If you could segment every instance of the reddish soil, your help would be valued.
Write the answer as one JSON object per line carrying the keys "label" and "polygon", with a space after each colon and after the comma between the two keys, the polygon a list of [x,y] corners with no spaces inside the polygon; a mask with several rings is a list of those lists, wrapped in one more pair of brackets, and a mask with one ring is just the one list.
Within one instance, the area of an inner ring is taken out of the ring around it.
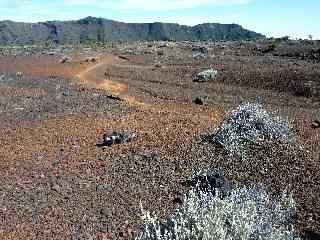
{"label": "reddish soil", "polygon": [[[237,161],[229,163],[211,148],[200,144],[203,134],[211,132],[220,125],[228,110],[244,101],[252,101],[263,95],[267,109],[276,110],[294,122],[297,129],[299,140],[306,150],[297,164],[292,164],[295,168],[295,177],[290,176],[290,166],[282,166],[280,162],[292,153],[284,147],[282,158],[276,159],[278,168],[272,167],[272,189],[284,190],[287,180],[294,186],[288,188],[293,191],[299,205],[297,227],[301,231],[309,230],[320,231],[320,213],[317,207],[320,203],[320,167],[319,130],[310,128],[311,121],[319,117],[318,107],[319,100],[298,97],[268,89],[253,88],[219,82],[202,85],[191,82],[192,74],[208,65],[168,65],[158,68],[143,62],[143,56],[132,57],[129,62],[110,52],[99,54],[99,60],[94,63],[85,63],[78,53],[74,53],[71,63],[60,63],[60,56],[37,56],[0,58],[0,72],[10,73],[23,72],[24,76],[7,83],[1,88],[1,95],[5,100],[0,133],[1,178],[0,201],[2,205],[0,212],[0,238],[8,239],[128,239],[135,233],[140,222],[140,200],[145,208],[155,211],[161,217],[167,216],[176,206],[172,200],[186,190],[180,184],[180,180],[188,176],[197,167],[222,167],[231,181],[267,183],[271,176],[259,176],[259,166],[248,167],[246,173]],[[131,143],[105,148],[96,147],[106,130],[130,130],[138,133],[138,139]],[[203,107],[192,103],[195,96],[210,96]],[[109,100],[110,94],[118,96],[125,101]],[[42,104],[43,108],[33,115],[29,113]],[[41,79],[50,79],[46,82],[53,87],[41,83]],[[234,66],[226,61],[226,68]],[[26,102],[30,97],[35,104]],[[56,78],[69,79],[57,82]],[[268,155],[273,154],[263,149]],[[234,167],[239,164],[239,170]]]}

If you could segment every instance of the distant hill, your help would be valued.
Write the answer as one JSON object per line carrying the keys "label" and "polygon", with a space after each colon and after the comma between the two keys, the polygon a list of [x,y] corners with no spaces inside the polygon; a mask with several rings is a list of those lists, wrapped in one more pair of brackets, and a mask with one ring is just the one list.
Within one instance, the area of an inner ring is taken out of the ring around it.
{"label": "distant hill", "polygon": [[28,44],[43,43],[47,41],[52,41],[60,44],[71,43],[84,43],[90,41],[116,41],[121,40],[126,41],[151,40],[172,40],[176,41],[189,40],[236,40],[258,38],[263,38],[263,35],[243,28],[239,25],[235,24],[228,24],[210,23],[202,24],[191,27],[177,24],[156,22],[154,23],[126,23],[100,18],[88,17],[75,21],[53,21],[34,23],[25,23],[9,21],[0,21],[0,45],[13,44]]}

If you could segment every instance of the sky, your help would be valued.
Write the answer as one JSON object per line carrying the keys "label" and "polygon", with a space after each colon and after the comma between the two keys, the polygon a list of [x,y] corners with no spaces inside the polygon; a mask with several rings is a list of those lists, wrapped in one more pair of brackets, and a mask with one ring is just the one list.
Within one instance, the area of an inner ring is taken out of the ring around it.
{"label": "sky", "polygon": [[0,0],[0,20],[7,20],[27,22],[35,22],[53,20],[75,20],[90,16],[99,17],[126,22],[170,22],[193,26],[198,24],[210,22],[227,23],[237,23],[248,29],[261,33],[269,37],[276,37],[289,36],[294,39],[299,38],[305,39],[310,35],[315,39],[320,39],[320,0]]}

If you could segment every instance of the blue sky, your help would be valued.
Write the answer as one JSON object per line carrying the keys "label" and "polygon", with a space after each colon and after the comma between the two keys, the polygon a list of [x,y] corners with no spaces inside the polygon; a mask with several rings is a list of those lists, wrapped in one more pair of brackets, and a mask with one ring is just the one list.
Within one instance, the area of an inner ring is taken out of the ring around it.
{"label": "blue sky", "polygon": [[207,22],[234,23],[240,24],[246,28],[262,33],[268,36],[279,37],[287,35],[293,38],[307,38],[310,33],[314,39],[320,39],[320,0],[0,0],[0,20],[9,20],[30,22],[34,22],[50,20],[74,20],[89,16],[103,17],[105,18],[128,22],[153,22],[157,21],[168,22],[190,25],[194,25]]}

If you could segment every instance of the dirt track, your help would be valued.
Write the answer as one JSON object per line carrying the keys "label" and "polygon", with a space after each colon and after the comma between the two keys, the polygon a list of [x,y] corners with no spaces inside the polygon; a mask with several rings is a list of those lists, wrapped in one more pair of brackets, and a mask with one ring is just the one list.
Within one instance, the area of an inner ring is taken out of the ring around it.
{"label": "dirt track", "polygon": [[[130,86],[129,84],[123,83],[118,80],[103,77],[104,70],[108,68],[121,67],[125,69],[124,71],[129,68],[134,69],[153,69],[149,66],[144,66],[132,64],[130,66],[126,61],[120,60],[117,56],[111,55],[104,56],[98,63],[94,64],[77,74],[76,77],[80,79],[80,84],[86,84],[91,87],[105,90],[125,100],[129,105],[138,107],[138,111],[148,115],[156,113],[169,112],[175,113],[178,119],[182,114],[190,118],[194,118],[194,121],[200,120],[216,122],[220,117],[221,111],[206,107],[201,109],[201,107],[183,103],[168,101],[161,101],[153,99],[142,99],[130,94],[129,90]],[[146,119],[150,119],[150,116],[143,118]]]}
{"label": "dirt track", "polygon": [[[118,95],[124,99],[130,104],[137,105],[142,105],[145,104],[134,99],[136,98],[128,95],[128,85],[106,78],[101,78],[101,76],[97,76],[97,72],[102,72],[98,69],[106,68],[111,65],[115,65],[120,60],[115,56],[110,55],[108,56],[104,56],[103,60],[89,67],[74,76],[80,80],[80,82],[92,87],[109,91],[110,92],[115,95]],[[119,64],[116,65],[119,66]]]}

